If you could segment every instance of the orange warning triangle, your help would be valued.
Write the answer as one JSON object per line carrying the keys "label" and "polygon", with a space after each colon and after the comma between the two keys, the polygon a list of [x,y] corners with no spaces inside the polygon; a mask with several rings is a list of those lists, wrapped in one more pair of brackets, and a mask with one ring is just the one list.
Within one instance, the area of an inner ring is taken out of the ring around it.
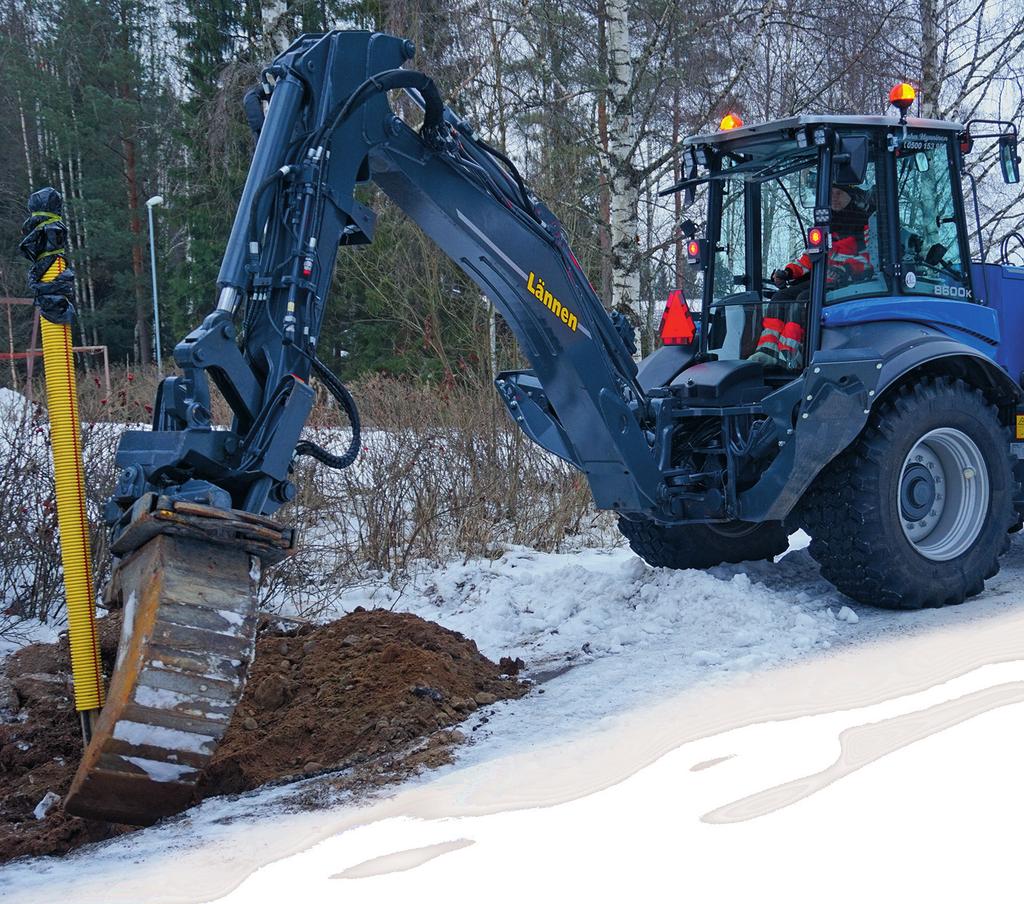
{"label": "orange warning triangle", "polygon": [[682,290],[677,289],[670,292],[664,313],[661,320],[660,333],[664,345],[686,345],[691,343],[695,334],[695,327],[691,314],[685,302]]}

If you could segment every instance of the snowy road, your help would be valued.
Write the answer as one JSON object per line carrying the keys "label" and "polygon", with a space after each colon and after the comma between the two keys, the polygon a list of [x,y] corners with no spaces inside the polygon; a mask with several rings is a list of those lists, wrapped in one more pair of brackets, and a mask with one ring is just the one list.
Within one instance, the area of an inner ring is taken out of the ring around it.
{"label": "snowy road", "polygon": [[[850,715],[853,710],[887,717],[893,700],[912,711],[934,687],[1024,658],[1024,542],[1018,537],[984,596],[961,607],[903,615],[852,605],[820,580],[798,534],[790,552],[776,563],[721,567],[705,573],[650,570],[626,550],[590,550],[554,555],[516,549],[494,563],[457,564],[425,574],[400,596],[383,587],[354,589],[343,595],[341,606],[379,605],[412,611],[473,637],[487,656],[521,656],[540,686],[534,693],[488,712],[454,765],[411,782],[377,802],[305,812],[288,804],[297,787],[266,790],[233,800],[211,800],[174,821],[55,860],[24,862],[0,869],[0,896],[13,901],[211,901],[243,883],[237,894],[312,858],[303,851],[332,849],[334,864],[356,865],[366,829],[348,832],[356,826],[414,816],[436,819],[589,799],[598,790],[633,780],[679,755],[688,757],[683,770],[722,763],[749,741],[719,741],[760,722],[816,713],[829,720],[826,736],[834,743],[837,730],[871,720]],[[708,812],[735,813],[728,791],[706,792],[730,772],[725,766],[694,772],[694,799],[707,800]],[[787,748],[782,738],[782,761],[798,764],[806,751]],[[979,702],[978,707],[1010,705],[1015,700],[1001,698]],[[426,847],[454,839],[422,833]],[[765,806],[755,794],[743,807]]]}

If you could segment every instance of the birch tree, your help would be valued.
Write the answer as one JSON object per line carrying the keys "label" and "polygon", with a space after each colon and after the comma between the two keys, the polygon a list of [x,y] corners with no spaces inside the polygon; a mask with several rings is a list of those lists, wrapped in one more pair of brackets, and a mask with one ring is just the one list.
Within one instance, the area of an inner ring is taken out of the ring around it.
{"label": "birch tree", "polygon": [[632,55],[628,0],[605,0],[605,33],[607,37],[608,59],[607,112],[608,130],[607,164],[610,186],[610,229],[612,272],[611,276],[612,308],[635,311],[640,292],[638,214],[639,182],[634,161],[636,134],[633,110],[634,94]]}

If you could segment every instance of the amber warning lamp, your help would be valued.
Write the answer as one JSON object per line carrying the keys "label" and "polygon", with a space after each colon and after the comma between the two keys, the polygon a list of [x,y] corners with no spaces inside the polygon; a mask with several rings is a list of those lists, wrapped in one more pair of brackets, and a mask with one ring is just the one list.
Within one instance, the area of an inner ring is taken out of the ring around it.
{"label": "amber warning lamp", "polygon": [[659,332],[664,345],[690,345],[695,337],[695,325],[684,298],[682,290],[677,289],[670,292],[664,313],[662,317]]}
{"label": "amber warning lamp", "polygon": [[720,131],[728,131],[743,127],[743,121],[738,115],[731,113],[727,113],[722,119],[720,123]]}
{"label": "amber warning lamp", "polygon": [[687,241],[686,248],[687,262],[692,266],[703,266],[705,263],[706,255],[705,253],[706,243],[704,239],[691,238]]}
{"label": "amber warning lamp", "polygon": [[821,251],[825,243],[825,232],[820,226],[813,226],[808,230],[807,237],[807,249],[808,253],[815,253]]}
{"label": "amber warning lamp", "polygon": [[913,103],[916,97],[916,92],[912,85],[908,83],[899,83],[891,89],[889,97],[890,104],[897,108],[900,113],[900,123],[905,123],[907,112]]}

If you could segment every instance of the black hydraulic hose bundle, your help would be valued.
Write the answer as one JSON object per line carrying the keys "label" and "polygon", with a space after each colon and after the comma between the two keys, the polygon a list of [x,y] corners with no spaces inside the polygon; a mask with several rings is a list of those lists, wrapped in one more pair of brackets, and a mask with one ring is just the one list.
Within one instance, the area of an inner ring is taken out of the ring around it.
{"label": "black hydraulic hose bundle", "polygon": [[[422,99],[424,119],[420,134],[429,147],[439,151],[444,146],[445,106],[434,81],[424,73],[403,69],[392,69],[368,78],[351,94],[332,109],[320,125],[301,140],[294,164],[283,166],[267,177],[255,192],[250,209],[249,230],[250,254],[258,245],[257,209],[266,191],[285,176],[309,154],[321,160],[320,151],[313,155],[313,149],[321,147],[326,150],[340,125],[375,94],[401,89],[417,92]],[[468,177],[523,218],[524,223],[536,230],[545,239],[554,243],[565,255],[560,243],[543,226],[525,183],[512,161],[503,153],[474,136],[466,135],[468,146],[457,138],[447,158]],[[344,469],[354,462],[360,450],[360,422],[355,400],[338,378],[309,350],[302,350],[311,363],[312,368],[344,410],[352,426],[352,439],[343,455],[334,455],[314,442],[305,439],[296,444],[295,454],[310,457],[334,469]],[[566,268],[573,274],[575,261],[566,260]],[[318,184],[313,206],[319,204],[320,188]],[[453,134],[462,137],[463,129],[456,129]],[[608,346],[608,339],[602,332],[601,339]],[[613,353],[618,350],[610,345],[609,351]]]}
{"label": "black hydraulic hose bundle", "polygon": [[418,91],[424,100],[424,118],[422,133],[426,139],[436,134],[443,122],[444,106],[440,93],[432,79],[420,72],[402,69],[391,69],[368,78],[343,102],[336,106],[326,118],[323,125],[312,133],[305,145],[312,147],[334,133],[344,120],[375,93],[382,93],[390,90],[411,89]]}
{"label": "black hydraulic hose bundle", "polygon": [[311,457],[330,468],[339,470],[349,467],[356,459],[361,447],[361,422],[355,401],[348,389],[319,358],[314,355],[309,357],[314,371],[342,407],[351,425],[352,435],[348,448],[341,456],[334,455],[312,441],[306,440],[301,441],[296,445],[295,454]]}
{"label": "black hydraulic hose bundle", "polygon": [[1015,240],[1022,246],[1024,246],[1024,235],[1017,231],[1013,231],[1002,238],[1000,246],[1000,256],[999,263],[1004,265],[1009,263],[1009,257],[1011,252],[1010,241]]}

